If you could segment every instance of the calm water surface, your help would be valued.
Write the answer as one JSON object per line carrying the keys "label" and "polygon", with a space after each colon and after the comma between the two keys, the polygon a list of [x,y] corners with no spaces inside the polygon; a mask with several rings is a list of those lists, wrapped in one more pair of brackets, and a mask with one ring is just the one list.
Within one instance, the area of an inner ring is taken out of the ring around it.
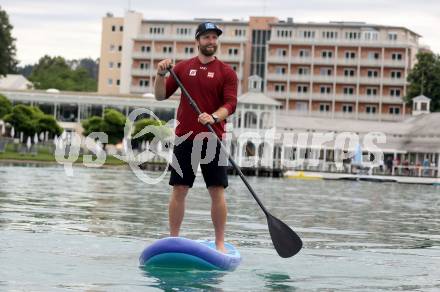
{"label": "calm water surface", "polygon": [[[227,190],[229,212],[226,240],[238,246],[243,258],[241,266],[233,273],[209,272],[151,273],[138,268],[138,257],[144,247],[157,239],[167,235],[167,205],[170,189],[166,181],[156,185],[147,185],[138,180],[131,171],[124,169],[96,169],[74,168],[74,177],[67,177],[61,167],[39,167],[0,166],[0,291],[196,291],[200,290],[231,291],[440,291],[440,187],[361,182],[310,181],[264,178],[249,178],[257,193],[269,210],[292,227],[304,239],[305,247],[296,257],[288,259],[279,258],[272,246],[264,216],[239,178],[230,176],[230,186]],[[194,239],[211,239],[213,234],[209,211],[210,201],[202,179],[198,178],[188,198],[187,209],[181,235]]]}

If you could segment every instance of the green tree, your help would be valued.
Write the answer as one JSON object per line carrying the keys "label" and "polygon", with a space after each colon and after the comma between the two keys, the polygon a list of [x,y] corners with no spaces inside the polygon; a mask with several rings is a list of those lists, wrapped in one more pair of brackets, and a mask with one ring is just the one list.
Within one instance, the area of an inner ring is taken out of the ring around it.
{"label": "green tree", "polygon": [[170,128],[163,125],[167,124],[163,121],[159,121],[154,119],[142,119],[135,122],[132,137],[134,137],[144,129],[149,126],[151,126],[146,133],[139,137],[133,139],[134,145],[139,145],[143,141],[147,141],[151,142],[156,136],[158,140],[163,140],[170,136],[171,136],[172,132]]}
{"label": "green tree", "polygon": [[103,128],[103,120],[101,117],[95,116],[93,116],[89,118],[82,121],[81,123],[84,130],[83,133],[84,136],[87,136],[94,132],[101,132]]}
{"label": "green tree", "polygon": [[73,91],[96,91],[97,87],[97,82],[92,78],[90,78],[88,72],[85,68],[79,67],[72,69],[64,58],[60,57],[51,57],[46,55],[39,60],[38,64],[35,65],[29,78],[37,89],[42,89],[55,88],[60,90]]}
{"label": "green tree", "polygon": [[61,135],[63,131],[61,127],[60,127],[55,119],[52,115],[42,114],[43,115],[39,115],[39,116],[36,129],[38,133],[43,133],[48,132],[51,136],[57,135],[57,136]]}
{"label": "green tree", "polygon": [[10,101],[4,96],[0,94],[0,119],[2,119],[5,115],[9,114],[12,110],[12,105]]}
{"label": "green tree", "polygon": [[11,112],[5,116],[4,120],[12,125],[15,129],[17,133],[22,132],[26,142],[27,137],[33,137],[37,132],[37,134],[48,131],[52,135],[60,135],[62,131],[61,127],[57,123],[53,116],[44,114],[38,107],[29,106],[27,105],[21,104],[14,106]]}
{"label": "green tree", "polygon": [[12,37],[12,31],[13,27],[10,23],[8,14],[0,7],[0,76],[5,75],[9,73],[15,73],[18,62],[15,58],[16,55],[15,38]]}
{"label": "green tree", "polygon": [[43,113],[37,108],[21,104],[14,106],[11,113],[5,116],[4,120],[12,125],[15,129],[16,133],[21,132],[23,133],[25,140],[26,140],[28,136],[32,136],[37,132],[38,116]]}
{"label": "green tree", "polygon": [[83,121],[82,124],[84,130],[83,135],[87,137],[90,133],[97,132],[103,132],[107,134],[108,138],[108,144],[116,144],[122,141],[124,134],[124,130],[126,118],[122,113],[114,109],[106,109],[103,118],[95,116],[93,116]]}
{"label": "green tree", "polygon": [[124,130],[126,118],[122,113],[114,109],[105,109],[102,127],[103,132],[105,132],[108,136],[108,144],[116,144],[122,141],[124,134]]}
{"label": "green tree", "polygon": [[406,99],[410,103],[412,98],[421,94],[431,98],[431,111],[440,111],[440,56],[430,52],[421,52],[417,54],[417,63],[410,72],[408,76],[408,80],[409,84]]}

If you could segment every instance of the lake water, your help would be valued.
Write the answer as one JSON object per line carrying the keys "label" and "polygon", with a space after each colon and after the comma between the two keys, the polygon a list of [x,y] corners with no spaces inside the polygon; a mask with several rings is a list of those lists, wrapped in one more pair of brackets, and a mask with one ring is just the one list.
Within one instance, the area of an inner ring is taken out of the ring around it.
{"label": "lake water", "polygon": [[[248,178],[256,192],[270,212],[291,226],[304,240],[304,249],[297,255],[288,259],[279,258],[272,246],[264,215],[238,177],[230,177],[230,186],[227,190],[228,213],[227,240],[237,246],[244,259],[236,272],[186,272],[153,274],[138,268],[138,257],[145,246],[160,238],[167,236],[167,207],[170,189],[167,180],[158,185],[148,185],[138,180],[131,171],[124,169],[98,169],[74,168],[74,177],[67,177],[62,168],[55,166],[36,167],[0,166],[0,291],[197,291],[201,290],[228,291],[440,291],[440,187],[383,183],[335,181],[307,181],[271,178]],[[209,210],[210,200],[201,178],[197,178],[194,188],[190,192],[181,235],[193,239],[212,239],[213,233]]]}

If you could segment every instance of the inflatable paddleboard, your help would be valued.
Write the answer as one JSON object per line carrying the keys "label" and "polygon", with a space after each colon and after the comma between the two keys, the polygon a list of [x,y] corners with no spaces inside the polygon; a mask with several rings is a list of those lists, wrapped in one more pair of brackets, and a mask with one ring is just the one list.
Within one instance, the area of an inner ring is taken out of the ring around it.
{"label": "inflatable paddleboard", "polygon": [[140,256],[139,261],[141,266],[147,268],[157,268],[184,269],[217,270],[231,271],[236,269],[241,261],[241,256],[237,249],[232,244],[224,243],[228,253],[223,253],[216,250],[214,241],[193,240],[182,237],[168,237],[156,241],[151,245],[145,248]]}

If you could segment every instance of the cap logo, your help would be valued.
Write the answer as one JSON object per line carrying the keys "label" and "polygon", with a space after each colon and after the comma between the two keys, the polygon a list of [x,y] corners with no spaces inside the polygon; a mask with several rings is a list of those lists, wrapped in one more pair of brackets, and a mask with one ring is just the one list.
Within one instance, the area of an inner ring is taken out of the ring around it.
{"label": "cap logo", "polygon": [[214,24],[212,23],[206,23],[205,25],[205,29],[215,29],[216,28]]}

